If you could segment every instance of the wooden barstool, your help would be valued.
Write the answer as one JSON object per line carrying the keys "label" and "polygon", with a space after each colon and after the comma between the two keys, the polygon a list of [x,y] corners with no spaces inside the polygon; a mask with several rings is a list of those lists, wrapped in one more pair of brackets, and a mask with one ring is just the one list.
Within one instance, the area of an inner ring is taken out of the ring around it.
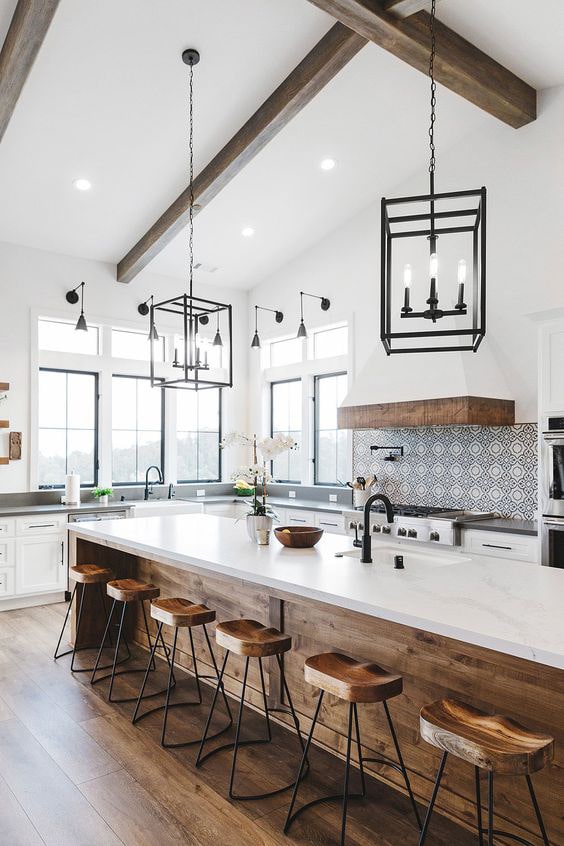
{"label": "wooden barstool", "polygon": [[[150,714],[160,710],[164,710],[161,738],[161,745],[166,748],[180,748],[202,742],[200,738],[182,742],[170,743],[166,741],[166,731],[169,708],[202,705],[200,679],[214,679],[219,682],[219,672],[207,630],[206,625],[215,621],[216,612],[201,604],[197,604],[183,598],[153,599],[150,611],[151,617],[158,622],[158,629],[131,722],[136,723]],[[145,688],[159,639],[163,640],[162,631],[164,624],[175,628],[170,661],[165,703],[139,714],[140,705],[144,697]],[[169,703],[174,680],[174,668],[179,628],[188,628],[193,668],[198,693],[196,701]],[[192,628],[202,626],[212,664],[215,671],[215,676],[199,675],[194,646]],[[233,722],[230,707],[222,685],[222,693],[229,720],[226,726],[211,735],[209,739],[215,738],[229,730]]]}
{"label": "wooden barstool", "polygon": [[[552,760],[554,753],[554,739],[550,736],[530,731],[509,718],[499,715],[491,715],[456,700],[444,699],[423,707],[420,713],[420,729],[422,738],[443,752],[432,794],[419,842],[419,846],[424,844],[448,755],[452,755],[473,765],[475,769],[477,824],[480,846],[484,846],[484,833],[488,838],[488,846],[493,846],[495,836],[512,839],[525,846],[534,846],[530,842],[519,836],[494,828],[494,773],[504,775],[525,776],[533,807],[544,844],[550,846],[546,831],[531,779],[531,774],[540,770]],[[481,803],[480,770],[486,770],[488,774],[488,826],[483,828]]]}
{"label": "wooden barstool", "polygon": [[[286,834],[294,820],[306,810],[321,803],[338,799],[342,799],[342,808],[340,846],[345,842],[348,801],[352,798],[364,798],[366,794],[364,762],[384,763],[400,773],[403,777],[419,830],[421,826],[420,815],[416,804],[390,712],[386,701],[402,693],[403,680],[400,675],[390,673],[373,663],[360,661],[339,653],[323,653],[306,659],[304,670],[305,681],[319,688],[320,692],[310,731],[306,743],[284,828]],[[348,729],[343,792],[310,801],[294,812],[300,780],[304,768],[325,692],[329,693],[349,703],[348,712]],[[366,758],[362,755],[357,703],[383,703],[383,706],[397,756],[397,762],[387,758]],[[349,794],[349,782],[352,740],[353,720],[355,731],[362,792]]]}
{"label": "wooden barstool", "polygon": [[[103,587],[115,576],[110,569],[98,565],[88,564],[82,564],[69,568],[69,577],[75,582],[74,587],[54,654],[54,661],[58,659],[72,653],[70,669],[72,673],[92,672],[92,667],[74,668],[76,653],[80,651],[97,648],[93,646],[78,646],[81,631],[84,603],[87,590],[94,590],[97,584],[101,608],[103,618],[107,621],[108,615]],[[63,636],[76,595],[79,584],[83,585],[78,610],[75,638],[73,648],[61,653],[59,651]],[[109,640],[112,647],[111,633],[108,629]],[[103,669],[108,669],[110,665],[106,665]],[[125,658],[120,663],[129,659]]]}
{"label": "wooden barstool", "polygon": [[[117,672],[119,650],[122,638],[126,641],[123,633],[125,617],[128,606],[140,601],[142,610],[149,648],[152,656],[152,671],[156,669],[154,658],[153,645],[149,630],[145,607],[145,602],[159,597],[160,589],[151,583],[147,583],[131,578],[108,581],[106,588],[108,596],[113,600],[107,622],[91,677],[90,683],[93,685],[110,678],[110,683],[108,693],[108,701],[114,703],[137,702],[137,696],[117,699],[112,698],[113,687],[116,676],[135,673],[145,672],[144,669],[131,669]],[[118,603],[122,605],[111,673],[96,678],[97,672],[102,669],[99,665],[106,638],[110,630],[115,609]],[[169,651],[165,644],[161,633],[160,639],[167,661],[170,665]],[[166,691],[162,690],[146,696],[158,696]]]}
{"label": "wooden barstool", "polygon": [[[282,655],[291,649],[292,644],[291,637],[271,627],[266,626],[254,620],[241,619],[217,624],[216,629],[216,642],[227,650],[224,659],[196,761],[196,767],[201,766],[205,760],[219,752],[228,749],[233,749],[233,754],[228,794],[230,799],[241,800],[258,800],[279,794],[293,787],[295,782],[265,793],[252,795],[238,795],[233,791],[238,753],[240,746],[270,743],[272,738],[269,714],[274,712],[289,713],[292,717],[302,752],[305,747],[285,676]],[[223,678],[231,651],[246,658],[245,664],[237,723],[235,741],[215,748],[203,755],[203,749],[208,738],[208,732],[220,690],[223,690]],[[241,740],[242,718],[250,658],[258,658],[267,734],[265,738]],[[268,707],[262,659],[275,655],[279,667],[283,692],[287,698],[288,706]]]}

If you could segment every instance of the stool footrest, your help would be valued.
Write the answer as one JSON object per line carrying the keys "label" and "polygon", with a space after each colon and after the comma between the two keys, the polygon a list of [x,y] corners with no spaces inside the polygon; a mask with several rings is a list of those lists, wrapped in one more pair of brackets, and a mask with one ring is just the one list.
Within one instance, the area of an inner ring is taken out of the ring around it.
{"label": "stool footrest", "polygon": [[[502,837],[506,838],[511,839],[523,846],[535,846],[535,844],[531,841],[523,838],[518,835],[502,830],[494,829],[492,833],[494,837]],[[488,827],[482,827],[481,832],[486,835],[488,834]]]}
{"label": "stool footrest", "polygon": [[[340,793],[317,798],[303,805],[286,820],[284,828],[284,834],[288,831],[293,822],[307,810],[315,806],[332,801],[343,801],[343,792],[341,791]],[[351,800],[364,799],[366,798],[366,791],[359,793],[351,793],[347,794],[347,802]]]}

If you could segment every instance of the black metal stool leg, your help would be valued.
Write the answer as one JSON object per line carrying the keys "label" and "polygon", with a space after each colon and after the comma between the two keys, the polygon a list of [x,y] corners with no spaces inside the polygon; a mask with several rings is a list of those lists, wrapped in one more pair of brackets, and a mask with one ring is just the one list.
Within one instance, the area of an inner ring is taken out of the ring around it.
{"label": "black metal stool leg", "polygon": [[[207,629],[206,625],[203,625],[203,629],[213,667],[215,672],[215,676],[218,681],[220,674]],[[224,702],[229,718],[229,724],[224,731],[226,731],[232,724],[232,714],[227,696],[226,695],[223,683],[221,683],[221,689]]]}
{"label": "black metal stool leg", "polygon": [[364,761],[362,753],[359,724],[357,704],[355,702],[353,707],[354,714],[356,735],[357,751],[359,762],[359,769],[361,778],[362,792],[362,796],[366,797],[366,783],[364,769]]}
{"label": "black metal stool leg", "polygon": [[70,668],[71,672],[75,672],[74,664],[77,650],[77,644],[79,641],[82,619],[83,610],[84,602],[86,591],[86,585],[83,585],[79,606],[76,629],[75,639],[72,651],[72,656]]}
{"label": "black metal stool leg", "polygon": [[353,712],[354,712],[353,703],[350,703],[349,706],[347,744],[343,790],[342,814],[341,827],[340,846],[344,846],[345,840],[347,815],[348,801],[348,791],[350,767],[352,736]]}
{"label": "black metal stool leg", "polygon": [[480,769],[477,765],[475,768],[475,781],[476,803],[477,822],[479,837],[479,846],[484,846],[483,835],[483,824],[482,817],[481,796],[480,773]]}
{"label": "black metal stool leg", "polygon": [[310,807],[312,803],[304,806],[294,813],[293,812],[307,758],[324,695],[324,691],[322,689],[319,694],[318,700],[311,726],[305,745],[296,780],[295,781],[292,796],[286,818],[284,828],[285,835],[294,821],[299,814],[308,807]]}
{"label": "black metal stool leg", "polygon": [[212,702],[202,737],[200,743],[199,749],[195,764],[196,768],[200,767],[202,763],[206,760],[208,756],[219,750],[213,750],[205,755],[202,755],[205,743],[207,739],[208,732],[213,716],[220,690],[224,693],[223,683],[223,679],[229,656],[229,650],[227,650],[224,659],[220,673],[219,673],[217,685]]}
{"label": "black metal stool leg", "polygon": [[[127,603],[124,602],[120,619],[113,663],[111,672],[108,696],[108,701],[112,703],[112,695],[118,656],[120,643],[121,641],[124,623],[127,607]],[[103,640],[102,645],[103,647]]]}
{"label": "black metal stool leg", "polygon": [[68,620],[70,613],[75,597],[77,589],[77,584],[75,581],[75,585],[71,597],[70,601],[68,605],[65,617],[54,654],[53,658],[55,660],[66,655],[70,654],[70,652],[74,652],[74,650],[68,650],[63,653],[58,654],[58,652],[62,639]]}
{"label": "black metal stool leg", "polygon": [[527,773],[526,779],[534,810],[542,837],[545,846],[550,846],[548,837],[538,803],[536,797],[531,777]]}
{"label": "black metal stool leg", "polygon": [[108,634],[115,609],[116,605],[116,600],[113,600],[110,612],[108,616],[106,625],[100,646],[92,673],[90,681],[91,684],[95,684],[95,675],[99,668],[99,664],[104,646],[105,641]]}
{"label": "black metal stool leg", "polygon": [[135,724],[138,719],[138,713],[148,678],[154,658],[158,642],[158,637],[163,625],[162,621],[159,625],[156,639],[152,647],[147,666],[137,700],[134,712],[132,718],[132,723]]}
{"label": "black metal stool leg", "polygon": [[418,846],[422,846],[425,842],[430,822],[443,774],[445,766],[448,756],[448,752],[444,751],[437,774],[430,802],[427,811],[426,815],[420,835]]}
{"label": "black metal stool leg", "polygon": [[488,773],[488,846],[494,846],[494,776],[493,771],[489,770]]}
{"label": "black metal stool leg", "polygon": [[401,773],[403,776],[406,787],[419,830],[421,831],[422,823],[418,808],[412,790],[407,770],[405,766],[399,743],[397,737],[394,725],[387,702],[385,700],[383,704],[387,720],[400,768]]}
{"label": "black metal stool leg", "polygon": [[[235,775],[237,758],[239,746],[240,736],[244,706],[244,699],[247,681],[249,663],[250,659],[247,656],[245,663],[245,667],[238,715],[235,740],[233,752],[232,763],[228,794],[230,799],[238,798],[233,795],[233,784]],[[270,723],[269,725],[268,715],[266,716],[268,731],[270,736]],[[262,666],[260,663],[261,673],[262,680]],[[264,680],[263,682],[263,697],[264,695]]]}
{"label": "black metal stool leg", "polygon": [[[172,684],[174,676],[174,665],[178,634],[178,627],[175,628],[172,651],[170,659],[170,663],[167,688],[165,701],[161,738],[161,746],[166,746],[165,740],[169,706]],[[199,704],[201,704],[201,694],[198,681],[199,700]],[[161,622],[159,629],[159,634],[162,628],[162,623]],[[190,638],[192,643],[192,634],[190,628]],[[193,642],[192,644],[192,652],[193,650]]]}

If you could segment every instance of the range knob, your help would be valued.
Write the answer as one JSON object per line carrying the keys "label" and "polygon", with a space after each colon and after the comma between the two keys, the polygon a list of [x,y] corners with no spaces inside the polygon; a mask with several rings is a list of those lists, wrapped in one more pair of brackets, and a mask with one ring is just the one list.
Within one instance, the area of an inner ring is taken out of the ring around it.
{"label": "range knob", "polygon": [[407,535],[407,531],[405,527],[399,527],[397,531],[397,535],[400,537],[404,537]]}
{"label": "range knob", "polygon": [[411,538],[417,538],[417,530],[410,528],[408,531],[408,537]]}
{"label": "range knob", "polygon": [[431,531],[429,536],[429,540],[437,542],[440,541],[440,536],[438,532],[436,531]]}
{"label": "range knob", "polygon": [[382,534],[388,534],[388,536],[391,532],[391,529],[389,525],[383,525],[381,529]]}
{"label": "range knob", "polygon": [[376,533],[380,533],[382,530],[382,526],[379,524],[375,524],[373,527],[373,532]]}

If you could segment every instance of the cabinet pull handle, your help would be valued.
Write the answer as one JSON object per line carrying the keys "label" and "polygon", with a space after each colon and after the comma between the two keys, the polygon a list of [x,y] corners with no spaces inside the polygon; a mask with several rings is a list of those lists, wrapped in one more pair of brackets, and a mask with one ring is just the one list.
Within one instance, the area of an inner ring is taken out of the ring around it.
{"label": "cabinet pull handle", "polygon": [[53,523],[48,523],[50,524],[30,524],[29,523],[28,528],[44,528],[53,527],[57,524]]}
{"label": "cabinet pull handle", "polygon": [[482,546],[484,547],[493,548],[511,551],[512,547],[508,546],[504,546],[500,545],[483,543]]}
{"label": "cabinet pull handle", "polygon": [[306,522],[305,518],[301,518],[291,517],[290,520],[294,522],[299,522],[304,523]]}
{"label": "cabinet pull handle", "polygon": [[61,541],[61,566],[64,566],[64,541]]}
{"label": "cabinet pull handle", "polygon": [[320,525],[324,525],[336,527],[339,525],[336,523],[325,521],[319,521]]}

